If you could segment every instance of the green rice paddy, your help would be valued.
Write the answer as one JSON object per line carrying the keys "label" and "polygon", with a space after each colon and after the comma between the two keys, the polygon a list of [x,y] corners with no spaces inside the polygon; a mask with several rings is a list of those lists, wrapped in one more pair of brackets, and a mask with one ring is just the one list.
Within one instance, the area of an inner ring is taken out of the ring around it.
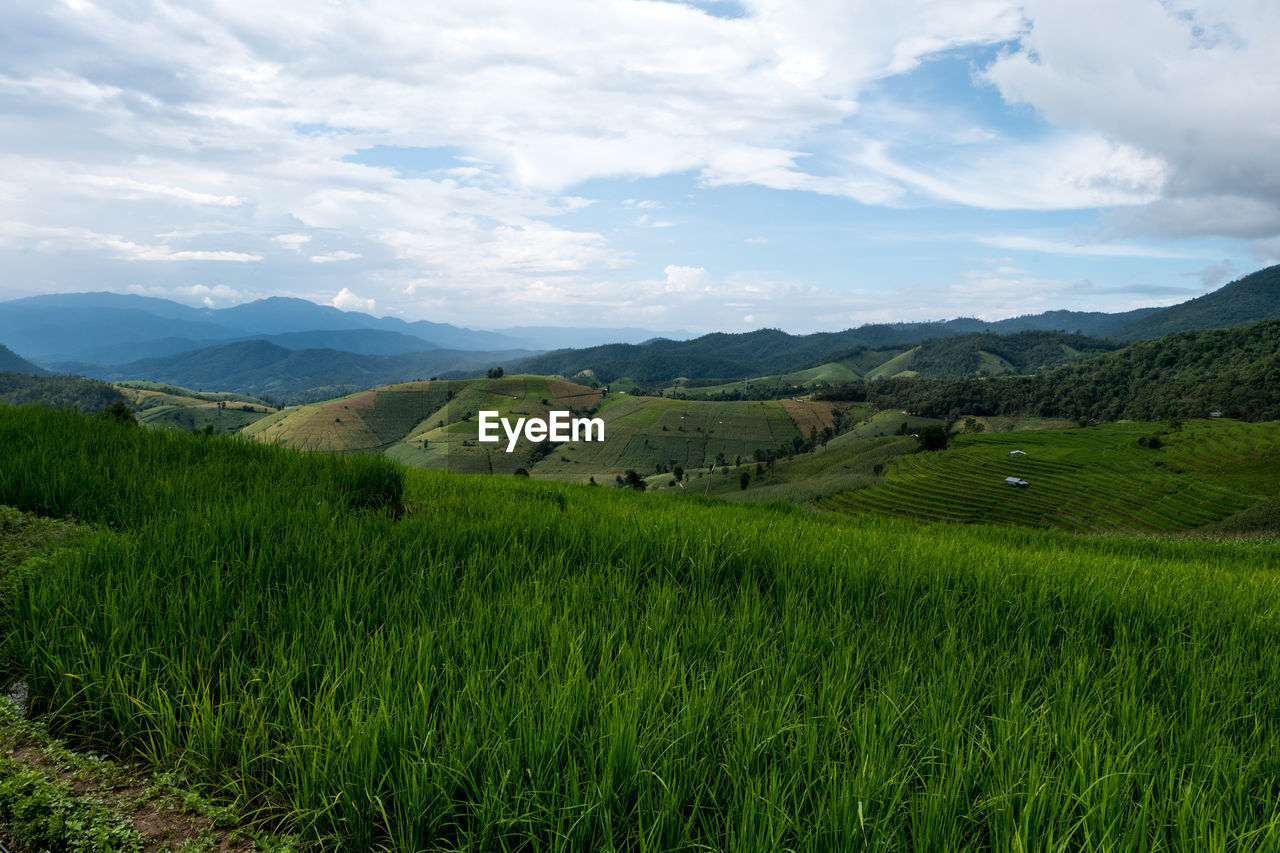
{"label": "green rice paddy", "polygon": [[[1273,541],[1091,537],[1020,527],[928,525],[866,513],[853,518],[668,498],[571,484],[407,471],[382,458],[310,455],[232,438],[164,434],[47,411],[0,407],[0,504],[87,523],[95,531],[38,577],[24,578],[14,592],[8,650],[26,674],[35,707],[67,731],[176,770],[333,850],[1266,850],[1280,847],[1280,555]],[[1080,476],[1081,457],[1121,458],[1084,432],[1073,447],[1054,450],[1030,434],[974,439],[957,451],[957,480],[982,470],[981,455],[1025,448],[1032,484]],[[928,479],[929,463],[914,456],[891,480]],[[1165,513],[1189,512],[1174,490],[1161,493]],[[1148,522],[1141,507],[1116,506],[1116,515]],[[1227,490],[1201,486],[1230,510]]]}

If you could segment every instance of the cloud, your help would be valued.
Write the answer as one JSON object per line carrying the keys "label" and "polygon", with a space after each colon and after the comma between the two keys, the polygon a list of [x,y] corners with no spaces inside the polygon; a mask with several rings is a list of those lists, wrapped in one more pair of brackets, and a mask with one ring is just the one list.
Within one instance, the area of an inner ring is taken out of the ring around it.
{"label": "cloud", "polygon": [[[738,285],[786,297],[775,308],[741,309],[763,323],[786,316],[863,317],[894,306],[835,289],[809,291],[788,271],[734,275],[659,270],[668,258],[631,252],[626,240],[668,246],[707,227],[709,204],[655,241],[625,226],[673,227],[657,210],[695,211],[692,188],[746,186],[902,209],[1049,211],[1111,209],[1086,241],[1041,236],[988,236],[988,245],[1069,256],[1221,259],[1146,238],[1186,239],[1209,233],[1247,240],[1259,258],[1275,258],[1280,222],[1280,172],[1273,167],[1280,129],[1264,108],[1280,89],[1280,69],[1269,56],[1280,16],[1271,5],[1228,0],[1201,11],[1184,4],[983,0],[743,0],[740,17],[718,17],[685,3],[561,1],[555,14],[518,0],[486,0],[479,8],[373,0],[367,4],[8,4],[0,13],[9,48],[0,55],[0,97],[5,98],[5,141],[0,144],[0,247],[35,280],[61,284],[100,266],[103,286],[124,286],[140,274],[103,261],[221,262],[239,292],[313,288],[318,264],[335,262],[388,311],[490,320],[498,309],[520,316],[562,299],[585,319],[600,306],[662,314],[661,293],[703,294],[682,305],[710,316]],[[932,89],[913,101],[899,94],[935,61],[977,56],[975,68],[987,105],[977,109]],[[777,262],[810,269],[808,259],[785,256],[790,238],[777,231]],[[1058,276],[1017,272],[989,274],[1034,285]],[[770,228],[767,220],[721,238],[729,244]],[[343,251],[304,252],[312,234]],[[766,211],[777,218],[802,209],[789,204]],[[205,275],[174,267],[184,285]],[[581,215],[601,195],[600,219]]]}
{"label": "cloud", "polygon": [[642,214],[633,221],[636,226],[656,229],[674,227],[676,223],[668,221],[651,219],[647,214]]}
{"label": "cloud", "polygon": [[372,314],[376,311],[375,299],[359,297],[348,288],[344,287],[332,299],[329,304],[342,311],[355,311]]}
{"label": "cloud", "polygon": [[1253,241],[1247,247],[1250,254],[1262,264],[1268,266],[1280,263],[1280,236],[1269,239]]}
{"label": "cloud", "polygon": [[354,260],[363,256],[359,253],[355,253],[341,250],[330,253],[310,256],[310,263],[330,263],[344,261]]}
{"label": "cloud", "polygon": [[1236,275],[1237,269],[1229,259],[1225,259],[1220,263],[1208,265],[1198,272],[1188,273],[1186,275],[1198,278],[1205,289],[1214,288]]}
{"label": "cloud", "polygon": [[1168,259],[1186,259],[1203,257],[1203,251],[1171,250],[1137,244],[1106,242],[1094,238],[1087,240],[1074,241],[1057,238],[1012,234],[995,234],[991,235],[975,235],[971,238],[976,242],[1002,249],[1070,255],[1086,255],[1108,257],[1138,257]]}
{"label": "cloud", "polygon": [[140,244],[116,235],[96,233],[82,228],[64,228],[32,226],[22,222],[0,222],[0,246],[31,250],[43,253],[98,251],[106,253],[109,257],[129,261],[202,261],[243,263],[263,260],[261,255],[235,251],[174,249],[166,245]]}
{"label": "cloud", "polygon": [[1084,128],[1116,145],[1130,147],[1165,166],[1160,199],[1127,222],[1129,229],[1174,235],[1221,234],[1257,237],[1280,230],[1280,171],[1275,168],[1280,129],[1269,108],[1280,91],[1280,64],[1275,63],[1273,45],[1280,36],[1280,8],[1274,4],[1232,0],[1197,7],[1186,2],[1118,3],[1102,0],[1065,4],[1048,0],[1028,0],[1024,7],[1032,25],[1016,47],[993,62],[983,75],[1009,103],[1030,105],[1055,126]]}
{"label": "cloud", "polygon": [[312,238],[308,235],[300,234],[283,234],[273,237],[272,239],[287,248],[295,252],[299,252],[302,246],[311,241]]}
{"label": "cloud", "polygon": [[134,284],[124,288],[125,292],[165,298],[188,304],[198,304],[209,308],[226,307],[259,297],[263,294],[236,289],[224,284],[209,285],[199,284],[178,287]]}
{"label": "cloud", "polygon": [[242,204],[242,200],[232,195],[216,195],[163,184],[148,182],[126,177],[99,175],[84,175],[74,179],[85,186],[97,188],[107,191],[117,198],[137,199],[154,198],[171,199],[202,204],[232,207]]}
{"label": "cloud", "polygon": [[687,292],[708,289],[710,278],[706,269],[702,267],[669,265],[664,268],[664,273],[666,277],[664,291],[669,292]]}

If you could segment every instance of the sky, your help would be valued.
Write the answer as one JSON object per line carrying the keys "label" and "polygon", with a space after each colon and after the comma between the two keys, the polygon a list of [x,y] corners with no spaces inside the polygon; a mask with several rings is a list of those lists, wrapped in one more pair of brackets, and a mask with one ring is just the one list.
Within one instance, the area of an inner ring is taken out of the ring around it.
{"label": "sky", "polygon": [[0,301],[45,293],[108,290],[220,307],[280,294],[353,310],[482,328],[534,325],[641,327],[662,331],[837,330],[872,322],[976,317],[994,319],[1055,309],[1115,311],[1183,302],[1280,259],[1280,4],[1271,0],[1072,0],[702,0],[470,0],[463,2],[18,0],[0,5]]}

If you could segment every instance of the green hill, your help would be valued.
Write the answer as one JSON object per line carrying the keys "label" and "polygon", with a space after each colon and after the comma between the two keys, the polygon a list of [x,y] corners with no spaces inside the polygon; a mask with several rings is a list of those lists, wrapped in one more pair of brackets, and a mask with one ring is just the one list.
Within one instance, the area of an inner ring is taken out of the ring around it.
{"label": "green hill", "polygon": [[[1220,523],[1272,494],[1280,472],[1280,423],[1251,425],[1228,421],[1199,421],[1192,427],[1176,431],[1160,430],[1163,448],[1144,448],[1137,440],[1154,434],[1150,424],[1111,425],[1095,428],[959,436],[956,447],[942,452],[910,454],[890,461],[884,482],[817,501],[820,506],[841,512],[899,515],[928,520],[975,523],[1000,522],[1084,532],[1179,532]],[[1030,482],[1027,488],[1013,488],[1004,481],[1009,476]]]}
{"label": "green hill", "polygon": [[[835,411],[861,418],[867,413],[847,405],[799,400],[735,401],[719,402],[648,397],[601,390],[553,378],[522,375],[480,380],[437,380],[393,385],[317,404],[287,408],[245,427],[244,434],[260,442],[322,452],[381,452],[415,467],[473,473],[511,473],[520,468],[539,478],[610,482],[630,469],[647,474],[676,468],[705,468],[720,459],[752,458],[756,452],[795,447],[814,432],[833,427]],[[479,444],[477,417],[480,411],[498,411],[499,416],[543,418],[551,410],[568,410],[603,420],[607,441],[535,446],[522,436],[510,454],[503,445]]]}
{"label": "green hill", "polygon": [[151,427],[175,429],[191,432],[211,427],[215,433],[234,433],[274,411],[273,407],[261,400],[245,395],[223,392],[201,392],[162,383],[137,381],[124,383],[115,383],[116,387],[135,411],[135,416],[139,422]]}
{"label": "green hill", "polygon": [[1212,411],[1247,420],[1268,419],[1280,415],[1280,319],[1238,328],[1182,332],[1154,341],[1141,342],[1038,375],[981,379],[887,379],[851,383],[822,390],[817,396],[827,399],[865,401],[878,408],[898,408],[934,417],[973,414],[1111,420],[1125,419],[1149,421],[1206,416]]}
{"label": "green hill", "polygon": [[20,372],[0,371],[0,401],[15,405],[33,404],[55,409],[76,409],[85,413],[94,413],[123,398],[121,392],[107,383],[80,377],[56,375],[52,376],[38,376]]}
{"label": "green hill", "polygon": [[[301,849],[407,852],[427,850],[895,850],[1271,850],[1280,847],[1280,698],[1274,602],[1280,597],[1280,559],[1273,541],[1072,535],[1022,527],[932,525],[874,515],[822,516],[774,506],[740,506],[509,477],[472,477],[403,469],[380,458],[304,454],[230,438],[172,435],[56,412],[0,406],[0,504],[6,529],[31,512],[85,522],[84,537],[17,567],[4,562],[6,652],[30,693],[29,712],[112,753],[181,773],[188,784],[265,815]],[[1038,481],[1074,476],[1101,445],[1054,458],[1047,443],[1027,449]],[[44,814],[8,785],[14,812]],[[972,441],[960,454],[1008,449]],[[1168,453],[1180,465],[1211,457]]]}
{"label": "green hill", "polygon": [[1166,308],[1144,317],[1120,330],[1116,336],[1122,340],[1150,340],[1172,333],[1192,330],[1234,327],[1280,317],[1280,264],[1255,272],[1206,295]]}
{"label": "green hill", "polygon": [[40,376],[47,375],[49,372],[28,361],[15,353],[6,346],[0,345],[0,371],[14,372]]}
{"label": "green hill", "polygon": [[252,340],[225,344],[121,365],[96,365],[80,364],[60,366],[108,381],[149,380],[195,389],[217,389],[293,402],[323,399],[379,385],[461,369],[483,369],[496,364],[509,363],[529,354],[523,350],[492,353],[436,349],[424,352],[390,355],[369,355],[326,349],[289,349],[266,341]]}
{"label": "green hill", "polygon": [[[780,392],[840,381],[853,376],[870,378],[909,375],[943,377],[1035,373],[1115,348],[1116,344],[1065,332],[1035,330],[1003,335],[987,332],[973,332],[936,336],[947,330],[929,326],[907,327],[931,332],[931,338],[914,340],[912,347],[871,347],[864,341],[875,336],[862,329],[794,337],[773,329],[738,335],[714,334],[688,341],[659,340],[640,345],[616,345],[551,353],[521,362],[520,369],[532,372],[570,376],[586,374],[606,383],[624,377],[649,385],[662,384],[681,379],[674,387],[686,392],[707,395],[774,389]],[[735,381],[734,376],[756,377]]]}

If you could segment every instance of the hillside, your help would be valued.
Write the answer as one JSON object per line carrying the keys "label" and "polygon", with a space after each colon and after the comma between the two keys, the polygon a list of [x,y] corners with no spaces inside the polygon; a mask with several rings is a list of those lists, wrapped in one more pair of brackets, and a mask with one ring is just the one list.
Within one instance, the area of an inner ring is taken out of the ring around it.
{"label": "hillside", "polygon": [[47,375],[47,371],[19,356],[6,346],[0,345],[0,371],[29,374],[38,376]]}
{"label": "hillside", "polygon": [[387,383],[429,376],[449,370],[469,369],[482,371],[488,367],[514,361],[528,355],[528,351],[486,352],[439,350],[393,355],[367,355],[330,350],[288,349],[266,341],[252,340],[220,345],[160,358],[146,359],[122,365],[64,364],[58,366],[69,372],[77,372],[107,381],[149,380],[197,389],[215,389],[286,401],[325,399],[335,395]]}
{"label": "hillside", "polygon": [[261,400],[248,396],[222,392],[199,392],[176,386],[152,382],[128,382],[113,385],[133,409],[138,422],[150,427],[172,429],[190,432],[211,428],[215,434],[234,433],[275,411],[273,407]]}
{"label": "hillside", "polygon": [[75,409],[87,414],[98,412],[123,397],[119,390],[108,384],[95,380],[72,376],[37,376],[26,373],[0,371],[0,401],[13,405],[37,405],[53,409]]}
{"label": "hillside", "polygon": [[1212,410],[1246,420],[1269,419],[1280,415],[1280,319],[1238,328],[1190,331],[1136,344],[1036,376],[946,380],[897,378],[863,382],[855,381],[822,390],[817,396],[833,400],[867,401],[880,408],[902,408],[925,415],[1007,415],[1109,420],[1126,419],[1150,421],[1171,418],[1206,417]]}
{"label": "hillside", "polygon": [[[681,379],[683,388],[710,387],[705,380],[716,380],[725,392],[734,384],[786,386],[786,378],[800,371],[839,363],[857,377],[908,375],[944,376],[981,375],[1033,372],[1114,348],[1113,344],[1079,335],[1048,331],[1023,331],[1005,336],[986,332],[968,332],[938,338],[938,325],[897,326],[891,335],[879,334],[889,327],[868,327],[840,332],[794,336],[775,329],[738,334],[715,333],[686,341],[657,340],[641,345],[615,345],[547,353],[518,363],[517,370],[572,377],[586,373],[605,383],[625,377],[645,385],[658,385]],[[905,358],[901,340],[890,346],[885,339],[898,338],[901,331],[918,351]],[[791,384],[813,385],[807,378]],[[847,376],[833,375],[828,378],[838,380]]]}
{"label": "hillside", "polygon": [[1107,341],[1062,332],[1025,331],[1007,335],[973,332],[926,340],[908,347],[872,348],[862,343],[828,350],[833,344],[846,344],[863,330],[795,337],[773,329],[738,335],[717,334],[682,342],[657,341],[641,346],[613,346],[546,354],[521,362],[522,367],[564,368],[560,375],[580,376],[611,383],[624,378],[643,387],[664,386],[669,393],[695,398],[730,399],[763,399],[786,396],[852,379],[923,376],[928,377],[992,376],[1038,372],[1117,348]]}
{"label": "hillside", "polygon": [[0,407],[0,500],[5,528],[24,523],[23,511],[84,522],[82,538],[5,573],[0,618],[17,626],[6,647],[30,694],[29,713],[119,755],[181,771],[186,783],[250,810],[270,807],[272,829],[297,834],[295,849],[414,852],[421,850],[1016,850],[1044,838],[1063,850],[1198,850],[1210,835],[1224,851],[1280,847],[1275,769],[1280,701],[1274,602],[1280,594],[1280,560],[1273,542],[1085,536],[1022,528],[923,524],[896,518],[821,516],[773,506],[739,506],[567,484],[404,470],[374,456],[306,455],[228,438],[169,435],[47,411]]}
{"label": "hillside", "polygon": [[[850,413],[850,405],[789,400],[725,403],[663,399],[611,393],[557,379],[526,375],[480,380],[441,380],[393,385],[314,405],[291,407],[257,421],[244,430],[244,435],[261,442],[320,452],[378,451],[415,467],[473,473],[511,473],[522,467],[534,476],[583,482],[610,482],[630,469],[646,474],[681,468],[695,469],[801,443],[812,433],[834,425],[835,412]],[[477,411],[496,410],[503,417],[544,417],[550,410],[571,410],[604,420],[606,441],[535,446],[522,437],[512,453],[498,445],[477,443]]]}
{"label": "hillside", "polygon": [[1124,327],[1116,336],[1123,340],[1150,340],[1172,333],[1192,330],[1234,327],[1280,317],[1280,264],[1255,272],[1206,295],[1160,310]]}
{"label": "hillside", "polygon": [[[1197,421],[1176,431],[1147,424],[1108,425],[1095,428],[1012,432],[959,436],[954,448],[941,452],[908,454],[889,461],[883,480],[854,491],[817,499],[819,505],[838,512],[896,515],[934,521],[978,523],[996,521],[1035,527],[1053,527],[1076,532],[1141,533],[1182,531],[1218,524],[1273,494],[1280,471],[1280,423],[1252,425],[1225,421]],[[1137,440],[1159,433],[1161,447],[1145,448]],[[1011,476],[1030,482],[1028,488],[1012,488],[1003,481]]]}

